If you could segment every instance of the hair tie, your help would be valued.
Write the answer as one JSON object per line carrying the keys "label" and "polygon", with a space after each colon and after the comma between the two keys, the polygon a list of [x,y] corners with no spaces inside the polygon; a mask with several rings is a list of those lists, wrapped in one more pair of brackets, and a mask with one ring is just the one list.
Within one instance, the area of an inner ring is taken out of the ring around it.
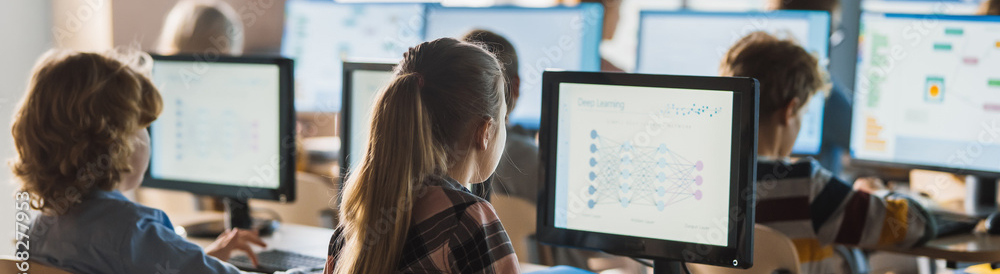
{"label": "hair tie", "polygon": [[418,85],[421,88],[425,87],[424,86],[424,77],[418,72],[416,72],[412,73],[416,76]]}

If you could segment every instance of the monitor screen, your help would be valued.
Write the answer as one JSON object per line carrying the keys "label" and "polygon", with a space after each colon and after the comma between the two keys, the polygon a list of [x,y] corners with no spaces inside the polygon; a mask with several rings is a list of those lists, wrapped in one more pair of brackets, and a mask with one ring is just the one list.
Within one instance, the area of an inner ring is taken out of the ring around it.
{"label": "monitor screen", "polygon": [[[756,81],[748,78],[703,77],[573,72],[546,72],[540,150],[545,168],[543,192],[539,204],[539,240],[544,243],[594,249],[618,255],[673,260],[745,268],[749,258],[739,254],[751,246],[745,237],[753,225],[752,197],[740,194],[752,193],[756,163]],[[684,255],[692,249],[698,250],[700,257],[696,259]]]}
{"label": "monitor screen", "polygon": [[935,169],[980,171],[994,174],[1000,172],[1000,74],[1000,17],[993,17],[864,13],[862,17],[851,140],[851,153],[856,159]]}
{"label": "monitor screen", "polygon": [[342,62],[343,58],[401,58],[408,48],[418,44],[423,40],[424,18],[424,4],[414,3],[402,4],[380,3],[338,3],[331,1],[289,0],[286,7],[286,21],[281,55],[295,59],[296,97],[296,109],[302,111],[338,112],[341,108]]}
{"label": "monitor screen", "polygon": [[[829,13],[823,12],[799,11],[753,12],[733,12],[645,11],[641,13],[637,73],[714,76],[719,74],[719,66],[725,54],[739,39],[754,31],[766,31],[776,35],[780,38],[788,38],[797,41],[809,51],[825,60],[828,53],[830,21]],[[825,96],[819,94],[810,101],[802,118],[803,123],[793,150],[794,155],[814,155],[819,153],[821,146]]]}
{"label": "monitor screen", "polygon": [[600,59],[599,48],[603,18],[603,10],[599,3],[586,3],[575,7],[531,8],[504,7],[484,8],[469,8],[445,7],[434,5],[427,7],[426,40],[431,40],[443,37],[459,37],[474,29],[482,29],[492,31],[507,38],[513,45],[518,53],[520,84],[520,97],[515,108],[510,117],[512,123],[535,129],[539,128],[542,72],[548,68],[572,70],[595,71],[600,70]]}
{"label": "monitor screen", "polygon": [[[555,226],[560,228],[719,246],[728,246],[727,237],[698,237],[710,229],[717,229],[721,235],[728,235],[728,227],[717,222],[728,219],[731,170],[733,115],[733,92],[725,91],[561,83],[558,132],[562,133],[556,153],[556,211],[568,214],[556,214]],[[585,207],[574,214],[568,210],[570,202],[585,203]],[[662,129],[652,129],[649,122],[661,122]]]}
{"label": "monitor screen", "polygon": [[159,117],[151,126],[151,150],[150,175],[151,179],[223,186],[252,187],[270,189],[278,189],[281,182],[277,165],[279,160],[281,139],[281,70],[277,64],[258,64],[213,62],[200,69],[199,62],[172,60],[156,60],[153,66],[152,80],[158,88],[163,100],[163,110]]}
{"label": "monitor screen", "polygon": [[984,0],[861,0],[862,10],[871,12],[892,13],[921,14],[939,14],[970,15],[975,14],[980,4]]}
{"label": "monitor screen", "polygon": [[344,130],[341,135],[342,151],[346,153],[342,156],[343,160],[341,168],[345,171],[358,165],[362,159],[365,152],[367,140],[369,139],[372,108],[379,93],[389,84],[393,76],[393,64],[359,63],[345,63],[345,89],[344,96],[345,100],[343,118],[347,121],[343,124]]}

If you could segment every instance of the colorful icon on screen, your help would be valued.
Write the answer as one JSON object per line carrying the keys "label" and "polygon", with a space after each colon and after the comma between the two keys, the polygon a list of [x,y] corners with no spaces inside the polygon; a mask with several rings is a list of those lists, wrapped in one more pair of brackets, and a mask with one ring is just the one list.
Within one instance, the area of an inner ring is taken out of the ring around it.
{"label": "colorful icon on screen", "polygon": [[945,81],[943,77],[930,76],[926,78],[924,96],[925,101],[929,103],[941,103],[944,101],[945,89]]}

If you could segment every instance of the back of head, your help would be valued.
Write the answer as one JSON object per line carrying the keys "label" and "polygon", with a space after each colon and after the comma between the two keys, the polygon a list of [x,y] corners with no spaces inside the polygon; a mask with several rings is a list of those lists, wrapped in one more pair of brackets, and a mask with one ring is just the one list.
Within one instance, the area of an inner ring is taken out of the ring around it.
{"label": "back of head", "polygon": [[243,25],[238,13],[228,4],[221,0],[182,0],[175,5],[166,18],[159,40],[158,52],[165,55],[182,54],[210,54],[241,55],[244,46]]}
{"label": "back of head", "polygon": [[134,134],[148,126],[159,114],[162,108],[161,97],[147,75],[151,60],[147,55],[136,53],[122,55],[72,52],[53,50],[42,56],[35,66],[29,84],[27,92],[14,116],[12,133],[18,157],[10,163],[14,173],[20,181],[22,190],[32,193],[32,207],[47,213],[61,213],[84,195],[95,189],[110,191],[122,180],[122,175],[132,171],[130,159]]}
{"label": "back of head", "polygon": [[720,75],[756,78],[760,83],[760,96],[759,111],[762,123],[766,121],[765,117],[776,112],[794,99],[799,99],[799,111],[816,92],[826,90],[826,78],[819,65],[817,58],[792,41],[779,39],[764,32],[754,32],[738,41],[727,53],[724,57],[720,68]]}
{"label": "back of head", "polygon": [[517,87],[512,84],[515,82],[520,82],[513,79],[519,79],[519,67],[517,51],[512,44],[504,37],[496,33],[486,30],[476,29],[464,34],[461,40],[479,45],[495,55],[498,60],[503,66],[503,71],[508,83],[511,83],[508,88],[506,95],[508,114],[515,108],[516,101],[511,91]]}
{"label": "back of head", "polygon": [[985,15],[1000,16],[1000,0],[985,0],[981,5],[977,13],[979,15]]}
{"label": "back of head", "polygon": [[340,218],[344,245],[335,261],[335,273],[390,273],[395,271],[410,224],[410,214],[414,201],[422,195],[421,185],[426,179],[447,176],[448,169],[458,161],[471,147],[469,134],[476,125],[486,121],[499,121],[503,115],[504,83],[501,66],[494,56],[481,47],[449,38],[443,38],[411,47],[397,67],[394,78],[378,96],[372,113],[371,132],[361,164],[347,176]]}
{"label": "back of head", "polygon": [[766,7],[770,10],[796,10],[819,11],[826,11],[833,14],[840,9],[840,0],[769,0]]}

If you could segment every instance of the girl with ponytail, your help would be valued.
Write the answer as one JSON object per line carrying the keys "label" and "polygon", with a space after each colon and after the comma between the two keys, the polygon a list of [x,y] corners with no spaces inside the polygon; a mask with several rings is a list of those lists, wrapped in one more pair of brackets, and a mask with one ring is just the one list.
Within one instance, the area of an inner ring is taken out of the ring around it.
{"label": "girl with ponytail", "polygon": [[347,176],[340,213],[340,225],[331,240],[329,257],[324,273],[350,274],[421,273],[519,273],[517,260],[507,235],[491,205],[467,190],[471,184],[483,182],[494,172],[504,147],[506,136],[505,82],[500,64],[494,56],[478,46],[447,37],[412,47],[396,69],[394,78],[375,101],[370,129],[371,133],[360,165]]}

